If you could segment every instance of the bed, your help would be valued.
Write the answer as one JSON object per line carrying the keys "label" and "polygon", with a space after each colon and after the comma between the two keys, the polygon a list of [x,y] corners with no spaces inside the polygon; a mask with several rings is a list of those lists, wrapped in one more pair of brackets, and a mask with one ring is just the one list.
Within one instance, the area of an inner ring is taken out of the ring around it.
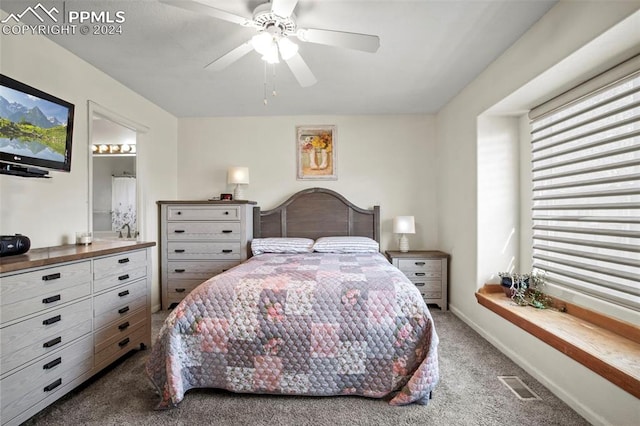
{"label": "bed", "polygon": [[427,404],[439,378],[437,350],[438,339],[431,315],[417,288],[379,252],[380,222],[379,208],[361,209],[336,192],[321,188],[312,188],[298,192],[274,210],[254,210],[254,256],[242,264],[208,280],[195,289],[172,310],[161,328],[146,365],[147,374],[161,395],[157,409],[172,408],[181,402],[190,388],[217,388],[234,392],[316,396],[351,395],[385,399],[392,405]]}

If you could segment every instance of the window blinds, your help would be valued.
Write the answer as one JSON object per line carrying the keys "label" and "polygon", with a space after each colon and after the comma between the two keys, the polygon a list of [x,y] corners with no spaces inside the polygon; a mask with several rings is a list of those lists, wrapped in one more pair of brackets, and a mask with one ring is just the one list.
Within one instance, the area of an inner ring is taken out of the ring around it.
{"label": "window blinds", "polygon": [[[533,267],[546,272],[547,282],[574,289],[636,310],[640,309],[640,57],[636,57],[586,83],[589,90],[586,94],[584,84],[533,110],[530,115],[532,119],[533,223]],[[626,72],[621,77],[621,68]]]}

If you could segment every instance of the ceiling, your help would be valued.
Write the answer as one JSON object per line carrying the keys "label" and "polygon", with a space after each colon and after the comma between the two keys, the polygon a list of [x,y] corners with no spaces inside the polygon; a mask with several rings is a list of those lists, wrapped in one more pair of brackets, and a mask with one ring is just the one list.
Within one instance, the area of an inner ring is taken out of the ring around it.
{"label": "ceiling", "polygon": [[[64,35],[47,37],[177,117],[354,114],[399,114],[436,112],[480,73],[555,4],[556,0],[385,0],[300,0],[295,9],[298,27],[327,29],[379,35],[380,47],[376,54],[298,41],[299,52],[319,81],[311,87],[302,88],[283,62],[275,67],[276,97],[271,96],[273,78],[271,69],[267,71],[268,89],[267,104],[263,104],[265,75],[264,63],[256,52],[251,52],[222,71],[204,70],[206,65],[251,38],[256,30],[151,0],[40,1],[43,5],[58,4],[61,10],[71,11],[124,12],[125,22],[121,23],[122,35]],[[257,0],[199,0],[217,8],[250,18],[255,7],[265,1]],[[1,8],[8,13],[19,13],[25,10],[25,0],[2,0]]]}

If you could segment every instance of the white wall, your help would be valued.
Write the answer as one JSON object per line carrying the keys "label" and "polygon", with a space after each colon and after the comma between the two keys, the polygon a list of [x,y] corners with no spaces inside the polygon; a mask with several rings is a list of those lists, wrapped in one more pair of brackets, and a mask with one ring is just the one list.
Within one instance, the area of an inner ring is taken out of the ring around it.
{"label": "white wall", "polygon": [[[44,37],[24,35],[16,36],[2,35],[0,55],[0,72],[8,76],[75,104],[74,138],[70,173],[51,172],[52,179],[34,179],[0,175],[0,234],[22,233],[30,237],[33,249],[73,242],[76,231],[87,230],[89,221],[88,201],[88,101],[91,100],[134,121],[147,126],[150,130],[140,138],[138,157],[138,173],[144,177],[144,228],[141,233],[148,241],[157,241],[157,215],[156,200],[176,197],[177,190],[176,175],[176,158],[177,119],[100,71]],[[154,273],[153,305],[159,304],[158,275]],[[153,249],[153,271],[157,270],[157,253]]]}
{"label": "white wall", "polygon": [[523,273],[528,271],[522,269],[519,264],[520,254],[520,212],[519,199],[520,185],[519,172],[520,168],[519,157],[520,148],[519,137],[519,123],[517,118],[483,115],[478,118],[478,177],[477,182],[478,194],[478,276],[485,282],[499,283],[498,272],[512,272]]}
{"label": "white wall", "polygon": [[[450,304],[452,310],[594,424],[634,425],[638,417],[638,399],[478,304],[473,295],[486,278],[479,275],[478,230],[479,207],[476,183],[478,176],[478,144],[477,119],[484,111],[557,64],[640,8],[638,1],[568,2],[561,1],[457,96],[437,115],[438,191],[440,247],[451,253]],[[594,61],[601,60],[600,66],[616,53],[616,44],[606,45]],[[625,45],[625,38],[618,42]]]}
{"label": "white wall", "polygon": [[[179,120],[178,193],[180,199],[204,199],[234,189],[226,185],[226,171],[229,166],[248,166],[250,171],[250,183],[246,192],[247,198],[256,201],[264,209],[273,208],[301,189],[318,186],[335,190],[360,207],[369,208],[375,205],[381,205],[382,227],[382,249],[397,249],[397,242],[392,232],[392,218],[397,215],[414,215],[416,219],[416,234],[409,236],[410,246],[416,249],[437,248],[436,187],[435,130],[433,117],[424,115],[404,115],[400,116],[296,116],[229,118],[192,118]],[[304,181],[296,179],[296,157],[295,126],[332,124],[337,126],[336,150],[338,179],[333,181]]]}

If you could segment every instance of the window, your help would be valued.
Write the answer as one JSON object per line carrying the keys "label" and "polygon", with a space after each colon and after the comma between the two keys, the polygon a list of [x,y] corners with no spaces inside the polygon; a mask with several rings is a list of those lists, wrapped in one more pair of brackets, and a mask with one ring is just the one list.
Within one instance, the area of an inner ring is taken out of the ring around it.
{"label": "window", "polygon": [[617,67],[531,111],[532,126],[533,226],[533,267],[545,271],[548,283],[568,288],[640,311],[640,57],[635,57]]}

